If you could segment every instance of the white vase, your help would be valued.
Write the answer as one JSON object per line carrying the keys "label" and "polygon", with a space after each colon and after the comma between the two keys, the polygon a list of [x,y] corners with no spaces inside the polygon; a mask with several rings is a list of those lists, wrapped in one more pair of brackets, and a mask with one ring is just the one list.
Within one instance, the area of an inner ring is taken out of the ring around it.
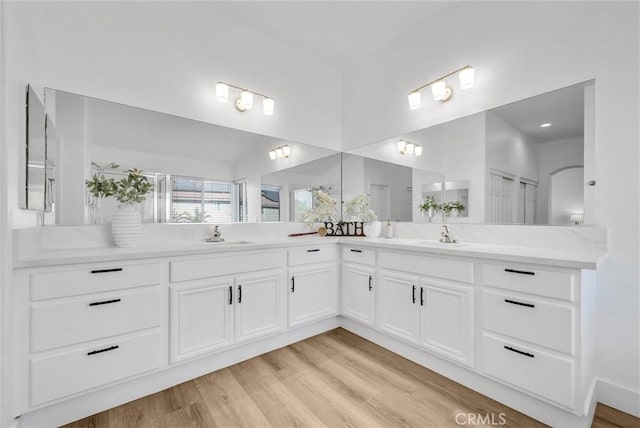
{"label": "white vase", "polygon": [[135,205],[120,205],[117,211],[112,218],[112,234],[116,246],[121,248],[138,246],[142,233],[141,217],[139,207],[139,205]]}
{"label": "white vase", "polygon": [[379,237],[382,231],[382,222],[378,221],[373,221],[375,222],[369,222],[365,223],[364,228],[364,232],[367,237],[376,238],[374,237]]}

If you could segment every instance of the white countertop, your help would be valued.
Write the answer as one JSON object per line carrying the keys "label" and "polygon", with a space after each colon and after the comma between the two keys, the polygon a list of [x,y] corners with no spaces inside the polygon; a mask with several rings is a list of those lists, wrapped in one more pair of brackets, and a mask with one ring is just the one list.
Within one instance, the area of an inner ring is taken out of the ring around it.
{"label": "white countertop", "polygon": [[228,252],[257,250],[337,243],[364,246],[381,249],[408,250],[415,252],[508,261],[522,263],[530,263],[582,269],[596,269],[598,264],[607,254],[602,251],[584,251],[505,245],[470,243],[447,244],[422,239],[338,237],[284,237],[264,239],[230,240],[220,243],[210,243],[199,241],[162,243],[155,245],[144,245],[133,248],[121,248],[109,247],[56,250],[46,250],[35,252],[14,262],[14,268],[36,267],[129,260],[163,257],[216,254]]}

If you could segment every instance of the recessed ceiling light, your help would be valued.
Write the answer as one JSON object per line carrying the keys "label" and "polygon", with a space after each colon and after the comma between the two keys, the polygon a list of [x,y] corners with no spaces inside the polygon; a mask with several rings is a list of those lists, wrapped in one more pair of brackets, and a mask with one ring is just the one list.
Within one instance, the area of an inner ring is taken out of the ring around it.
{"label": "recessed ceiling light", "polygon": [[544,123],[539,126],[542,128],[550,127],[551,125],[551,123]]}

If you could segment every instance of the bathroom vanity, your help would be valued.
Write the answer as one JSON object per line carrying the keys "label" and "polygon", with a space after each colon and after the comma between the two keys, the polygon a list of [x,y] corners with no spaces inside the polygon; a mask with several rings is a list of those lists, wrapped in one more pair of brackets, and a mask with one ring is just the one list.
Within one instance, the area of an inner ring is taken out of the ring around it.
{"label": "bathroom vanity", "polygon": [[339,326],[544,422],[556,426],[589,426],[594,409],[594,379],[591,367],[595,270],[602,252],[565,252],[503,245],[449,244],[415,239],[289,238],[207,244],[202,242],[177,246],[51,251],[16,260],[14,289],[13,384],[15,388],[14,412],[24,426],[67,423]]}

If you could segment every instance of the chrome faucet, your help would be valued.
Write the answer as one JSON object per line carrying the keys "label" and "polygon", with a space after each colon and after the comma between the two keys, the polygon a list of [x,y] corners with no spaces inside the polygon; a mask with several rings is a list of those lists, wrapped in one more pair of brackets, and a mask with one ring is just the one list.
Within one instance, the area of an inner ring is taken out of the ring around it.
{"label": "chrome faucet", "polygon": [[457,243],[458,241],[452,237],[450,230],[449,230],[448,226],[444,225],[443,226],[444,230],[441,234],[440,242],[445,243]]}
{"label": "chrome faucet", "polygon": [[211,232],[211,234],[207,240],[209,242],[223,242],[224,240],[225,239],[221,237],[221,232],[219,231],[219,227],[217,224]]}

